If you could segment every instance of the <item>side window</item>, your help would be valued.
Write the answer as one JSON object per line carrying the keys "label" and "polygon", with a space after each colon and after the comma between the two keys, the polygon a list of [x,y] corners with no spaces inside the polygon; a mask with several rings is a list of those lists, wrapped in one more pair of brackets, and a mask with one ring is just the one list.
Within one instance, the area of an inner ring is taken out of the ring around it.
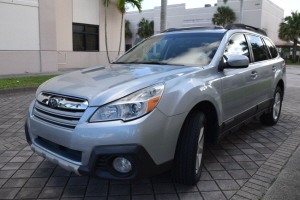
{"label": "side window", "polygon": [[265,42],[270,51],[272,58],[276,58],[278,55],[277,49],[276,48],[268,39],[264,39]]}
{"label": "side window", "polygon": [[255,62],[266,60],[268,59],[268,54],[267,50],[262,41],[260,37],[255,36],[251,35],[248,35],[252,48],[254,59]]}
{"label": "side window", "polygon": [[243,34],[236,34],[231,37],[226,47],[224,52],[224,56],[227,58],[231,55],[244,55],[248,57],[250,61],[250,57],[248,45],[246,40]]}

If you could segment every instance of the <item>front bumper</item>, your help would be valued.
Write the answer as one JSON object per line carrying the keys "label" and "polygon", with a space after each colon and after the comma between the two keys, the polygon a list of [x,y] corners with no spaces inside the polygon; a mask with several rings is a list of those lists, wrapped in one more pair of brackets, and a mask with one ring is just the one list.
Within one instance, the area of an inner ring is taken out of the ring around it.
{"label": "front bumper", "polygon": [[[133,144],[131,145],[103,146],[96,147],[92,152],[89,164],[86,166],[81,166],[78,170],[79,174],[86,176],[95,177],[106,178],[104,179],[131,180],[140,179],[149,177],[171,169],[172,165],[172,160],[159,165],[157,166],[146,150],[140,145]],[[112,160],[117,157],[123,157],[127,159],[131,162],[132,166],[132,171],[126,174],[122,174],[116,171],[112,166]]]}
{"label": "front bumper", "polygon": [[[62,168],[75,173],[78,175],[108,179],[115,180],[133,180],[145,178],[161,173],[168,170],[172,167],[172,160],[159,165],[156,165],[154,161],[143,147],[139,145],[128,145],[106,146],[101,146],[94,148],[91,155],[89,164],[86,166],[82,166],[74,164],[56,156],[35,144],[31,144],[31,149],[39,155],[47,159],[51,162],[58,165]],[[132,171],[126,174],[122,174],[116,171],[112,166],[112,160],[117,157],[125,157],[131,162],[133,167]],[[31,141],[28,134],[25,135],[28,141]],[[25,129],[27,133],[28,133],[27,126],[25,124]]]}
{"label": "front bumper", "polygon": [[[26,132],[27,140],[33,150],[40,155],[67,170],[82,175],[92,176],[110,179],[118,179],[127,180],[138,179],[151,176],[170,169],[175,152],[177,141],[181,126],[185,118],[186,114],[177,115],[173,117],[168,117],[156,109],[149,114],[138,119],[128,122],[116,121],[97,123],[87,123],[88,119],[96,108],[87,109],[74,130],[65,130],[40,121],[34,117],[32,113],[34,102],[32,103],[26,125]],[[126,157],[134,164],[132,172],[127,174],[118,174],[111,166],[112,159],[119,156]],[[96,167],[100,160],[105,161],[99,164],[103,167]]]}

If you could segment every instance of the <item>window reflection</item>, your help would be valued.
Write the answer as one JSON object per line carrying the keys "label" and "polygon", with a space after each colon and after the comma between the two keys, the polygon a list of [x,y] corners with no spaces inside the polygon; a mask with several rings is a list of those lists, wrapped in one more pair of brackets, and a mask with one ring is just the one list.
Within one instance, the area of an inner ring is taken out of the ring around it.
{"label": "window reflection", "polygon": [[268,39],[264,39],[264,40],[270,51],[272,58],[276,58],[278,55],[277,49],[276,48]]}
{"label": "window reflection", "polygon": [[203,66],[209,64],[214,56],[217,49],[224,34],[225,33],[181,33],[179,34],[172,34],[160,35],[152,37],[144,41],[137,46],[132,49],[119,59],[115,62],[130,63],[158,63],[179,65],[198,66]]}
{"label": "window reflection", "polygon": [[227,58],[231,55],[244,55],[248,57],[250,61],[250,57],[248,45],[245,38],[243,34],[237,34],[233,36],[232,36],[228,42],[227,46],[226,47],[224,52],[224,56]]}
{"label": "window reflection", "polygon": [[267,50],[262,41],[261,38],[257,37],[258,36],[249,35],[250,42],[251,44],[254,57],[255,62],[266,60],[268,59],[268,57]]}

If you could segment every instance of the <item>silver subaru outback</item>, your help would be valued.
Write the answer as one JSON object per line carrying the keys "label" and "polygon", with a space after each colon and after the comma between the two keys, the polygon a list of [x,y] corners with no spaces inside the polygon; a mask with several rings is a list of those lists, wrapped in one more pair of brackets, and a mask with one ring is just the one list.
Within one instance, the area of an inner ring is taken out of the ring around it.
{"label": "silver subaru outback", "polygon": [[279,119],[285,87],[286,73],[285,62],[279,55],[274,45],[263,30],[241,24],[232,24],[225,27],[201,27],[170,29],[146,39],[128,51],[114,62],[108,65],[89,68],[56,77],[44,83],[38,88],[35,99],[31,104],[25,127],[27,140],[33,151],[65,169],[80,175],[119,180],[128,180],[146,178],[171,169],[173,180],[188,185],[194,184],[200,179],[204,144],[217,142],[227,135],[257,117],[265,125],[275,125]]}

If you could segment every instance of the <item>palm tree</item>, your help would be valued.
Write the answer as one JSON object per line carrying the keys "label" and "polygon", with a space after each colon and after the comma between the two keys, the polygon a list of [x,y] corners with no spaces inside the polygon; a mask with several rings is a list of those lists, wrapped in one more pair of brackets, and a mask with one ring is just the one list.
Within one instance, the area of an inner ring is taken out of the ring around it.
{"label": "palm tree", "polygon": [[108,52],[108,48],[107,35],[107,10],[109,2],[109,0],[103,0],[103,1],[105,8],[105,37],[106,51],[108,61],[110,64],[110,60]]}
{"label": "palm tree", "polygon": [[292,63],[295,63],[296,61],[296,54],[298,41],[300,37],[300,13],[296,12],[291,12],[291,16],[288,16],[283,19],[283,22],[280,23],[279,30],[279,38],[286,41],[293,41],[293,50]]}
{"label": "palm tree", "polygon": [[220,25],[224,26],[223,27],[227,24],[233,23],[236,19],[235,13],[234,13],[232,9],[227,6],[221,6],[217,8],[217,11],[213,16],[212,20],[213,24]]}
{"label": "palm tree", "polygon": [[166,22],[167,6],[167,0],[161,0],[161,13],[160,28],[160,32],[164,32],[162,31],[166,30]]}
{"label": "palm tree", "polygon": [[[245,0],[239,0],[241,1],[240,8],[240,12],[239,23],[242,23],[243,19],[243,1]],[[228,1],[229,0],[223,0],[223,2],[225,5]]]}
{"label": "palm tree", "polygon": [[154,22],[153,20],[149,22],[149,21],[144,18],[142,18],[142,19],[138,24],[138,28],[139,26],[137,34],[141,37],[139,38],[147,38],[153,35],[154,33]]}
{"label": "palm tree", "polygon": [[133,8],[137,7],[138,10],[141,14],[142,10],[142,6],[141,4],[143,0],[118,0],[117,7],[119,11],[120,11],[122,16],[121,19],[121,23],[120,38],[120,42],[119,46],[118,55],[120,54],[120,50],[122,41],[122,36],[123,36],[122,32],[123,28],[123,19],[124,15],[126,12],[126,4],[130,4]]}
{"label": "palm tree", "polygon": [[129,20],[125,20],[125,38],[132,38],[132,33],[130,29],[130,21]]}

